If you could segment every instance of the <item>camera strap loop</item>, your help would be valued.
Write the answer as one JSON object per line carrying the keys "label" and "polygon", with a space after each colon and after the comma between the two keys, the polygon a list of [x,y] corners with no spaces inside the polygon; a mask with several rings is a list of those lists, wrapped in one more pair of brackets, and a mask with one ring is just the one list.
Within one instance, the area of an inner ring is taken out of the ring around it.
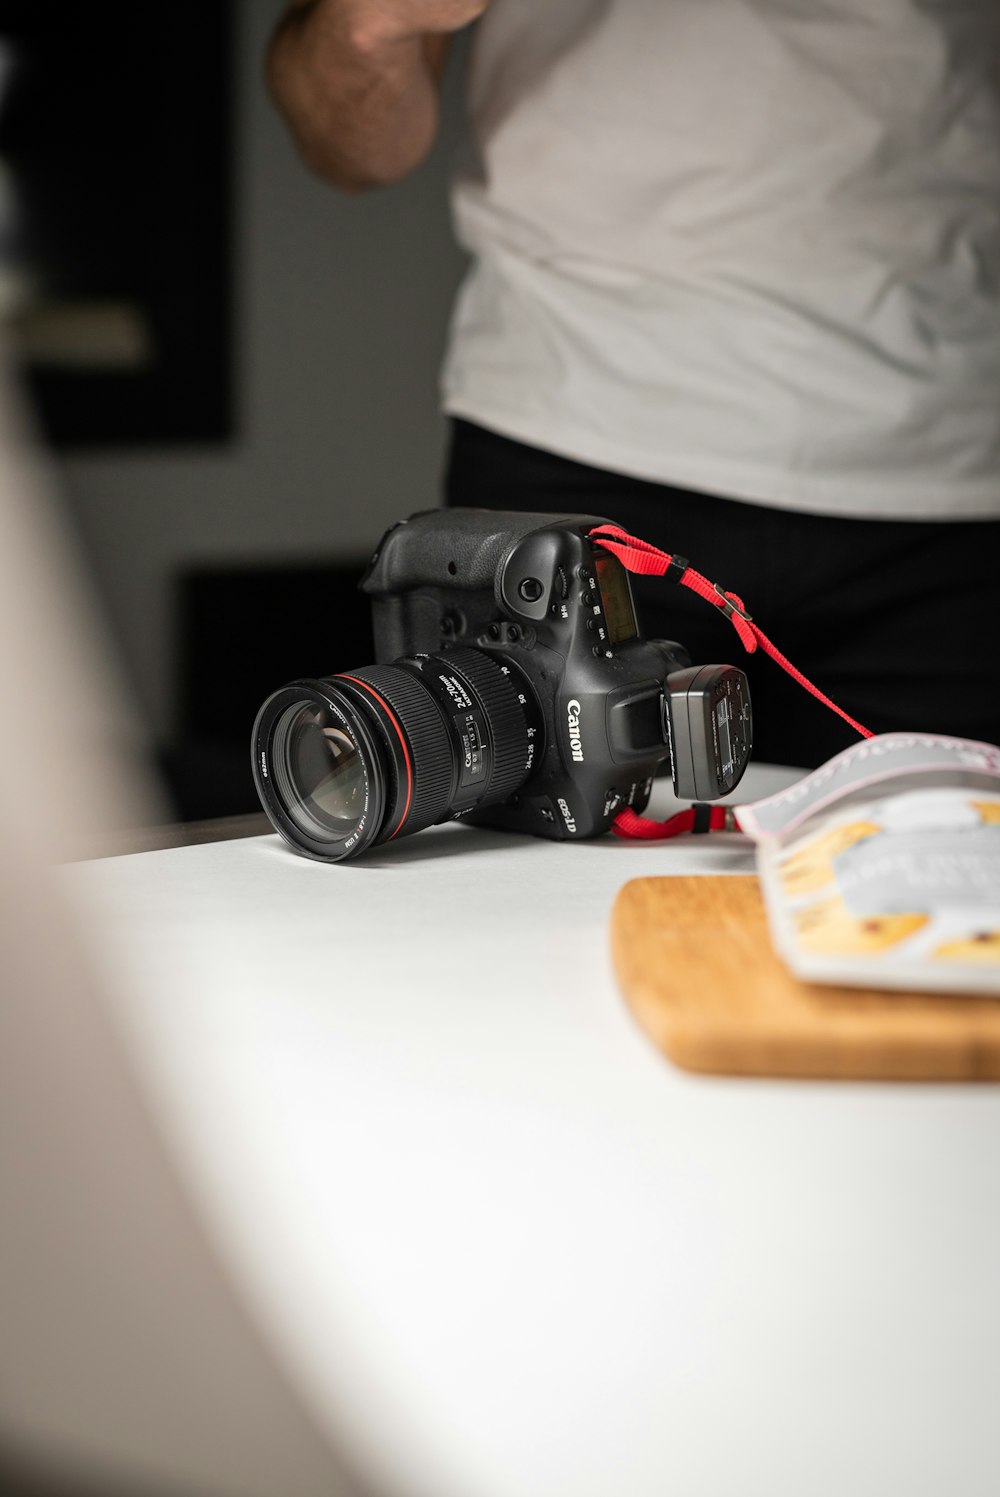
{"label": "camera strap loop", "polygon": [[684,569],[678,577],[674,558],[647,542],[631,536],[618,526],[604,524],[589,532],[590,541],[614,554],[627,570],[637,575],[660,576],[673,571],[674,579],[696,593],[730,619],[748,653],[754,653],[759,646],[800,685],[844,720],[865,739],[874,735],[834,702],[793,665],[755,623],[738,594],[713,583],[679,557],[676,563],[684,562]]}
{"label": "camera strap loop", "polygon": [[713,831],[739,831],[737,815],[733,807],[696,803],[662,822],[658,822],[638,814],[630,808],[625,808],[615,817],[611,830],[617,836],[628,839],[660,840],[688,833],[707,833]]}

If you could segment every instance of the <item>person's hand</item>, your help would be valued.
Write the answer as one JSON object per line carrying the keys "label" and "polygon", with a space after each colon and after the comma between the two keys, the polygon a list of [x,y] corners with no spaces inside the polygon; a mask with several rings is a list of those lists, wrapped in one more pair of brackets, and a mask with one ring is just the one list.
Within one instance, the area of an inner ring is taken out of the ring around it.
{"label": "person's hand", "polygon": [[490,0],[288,0],[288,7],[273,36],[268,54],[267,75],[271,96],[289,124],[304,159],[322,177],[344,190],[354,191],[395,182],[408,175],[426,157],[437,132],[439,86],[452,34],[476,20],[487,8]]}
{"label": "person's hand", "polygon": [[489,0],[340,0],[342,19],[355,39],[370,47],[431,35],[445,36],[463,28],[478,18],[487,8]]}

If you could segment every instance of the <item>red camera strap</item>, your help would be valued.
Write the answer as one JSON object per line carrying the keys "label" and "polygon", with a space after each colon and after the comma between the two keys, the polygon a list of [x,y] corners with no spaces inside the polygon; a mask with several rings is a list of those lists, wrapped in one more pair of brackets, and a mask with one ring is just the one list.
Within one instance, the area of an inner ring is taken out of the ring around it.
{"label": "red camera strap", "polygon": [[717,804],[711,805],[698,803],[661,822],[639,815],[630,808],[625,808],[614,818],[612,832],[621,838],[651,840],[660,840],[688,833],[706,833],[711,831],[740,830],[734,808]]}
{"label": "red camera strap", "polygon": [[[669,554],[613,525],[605,523],[591,531],[588,538],[616,556],[630,573],[648,576],[664,576],[692,590],[730,619],[746,651],[753,654],[759,646],[800,685],[843,719],[864,738],[875,736],[828,697],[788,660],[752,619],[739,595],[710,582],[681,556]],[[725,808],[716,806],[707,809],[720,815],[706,825],[696,824],[695,813],[699,808],[679,813],[665,822],[656,822],[627,810],[614,819],[613,829],[617,835],[632,838],[664,838],[685,832],[725,829],[727,824]]]}

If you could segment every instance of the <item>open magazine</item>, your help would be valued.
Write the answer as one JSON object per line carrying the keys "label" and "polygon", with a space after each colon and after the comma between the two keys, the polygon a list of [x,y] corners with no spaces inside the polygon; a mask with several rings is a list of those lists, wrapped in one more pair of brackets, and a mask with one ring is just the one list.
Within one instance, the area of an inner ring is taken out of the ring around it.
{"label": "open magazine", "polygon": [[739,827],[756,840],[759,873],[774,945],[791,970],[805,981],[870,987],[1000,995],[1000,746],[947,737],[896,733],[873,737],[848,749],[785,791],[738,809]]}

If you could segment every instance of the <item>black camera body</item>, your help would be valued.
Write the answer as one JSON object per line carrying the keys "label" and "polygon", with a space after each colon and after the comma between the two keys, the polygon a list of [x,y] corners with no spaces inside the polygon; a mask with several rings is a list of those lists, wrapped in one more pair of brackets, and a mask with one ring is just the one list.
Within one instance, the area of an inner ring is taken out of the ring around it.
{"label": "black camera body", "polygon": [[386,532],[360,584],[372,603],[377,665],[317,681],[291,683],[266,701],[255,726],[253,765],[259,794],[275,826],[303,852],[331,862],[449,817],[555,839],[587,839],[607,831],[622,808],[645,809],[656,771],[668,760],[676,793],[683,799],[708,800],[727,794],[738,782],[749,759],[752,721],[746,677],[730,665],[693,665],[681,644],[641,638],[627,572],[615,556],[587,536],[606,521],[594,516],[459,509],[417,513]]}
{"label": "black camera body", "polygon": [[[503,804],[466,815],[477,823],[559,839],[592,837],[607,831],[623,806],[644,809],[658,767],[669,757],[677,795],[700,800],[718,798],[736,786],[749,752],[749,695],[743,675],[730,667],[694,667],[681,644],[640,638],[628,574],[615,556],[586,539],[601,517],[456,509],[419,513],[387,532],[360,585],[372,601],[376,657],[381,662],[468,646],[490,653],[517,668],[531,688],[541,721],[532,725],[530,780]],[[721,702],[731,750],[737,730],[747,749],[735,759],[717,744]]]}

